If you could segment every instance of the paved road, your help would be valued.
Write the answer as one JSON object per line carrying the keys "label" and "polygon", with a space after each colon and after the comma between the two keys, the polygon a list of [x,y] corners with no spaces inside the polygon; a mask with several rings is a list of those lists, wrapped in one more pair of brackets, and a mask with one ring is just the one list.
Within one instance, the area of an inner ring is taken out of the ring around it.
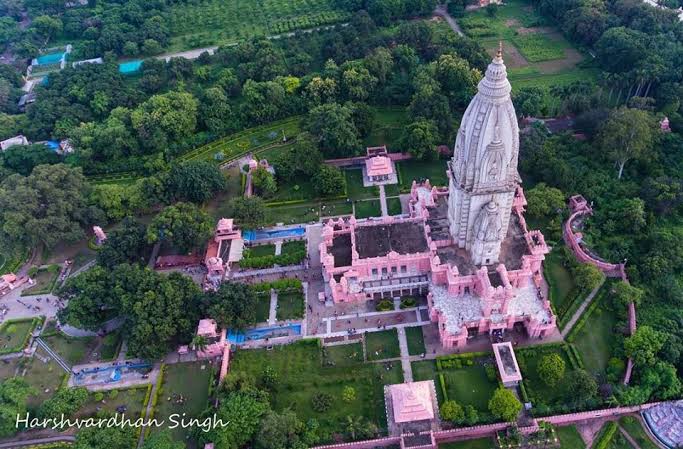
{"label": "paved road", "polygon": [[462,30],[456,21],[448,12],[445,5],[438,5],[435,9],[434,14],[438,15],[444,18],[454,32],[460,36],[464,36]]}

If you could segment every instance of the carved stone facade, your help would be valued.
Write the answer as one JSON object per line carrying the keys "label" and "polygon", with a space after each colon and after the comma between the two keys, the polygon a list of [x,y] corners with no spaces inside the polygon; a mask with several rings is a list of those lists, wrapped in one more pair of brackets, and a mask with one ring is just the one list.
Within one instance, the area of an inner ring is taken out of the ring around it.
{"label": "carved stone facade", "polygon": [[501,245],[507,234],[515,192],[521,183],[517,168],[519,145],[519,132],[515,110],[510,95],[511,89],[500,49],[479,84],[478,91],[465,112],[457,135],[453,158],[449,165],[449,221],[454,243],[470,252],[473,262],[478,265],[491,265],[498,262]]}

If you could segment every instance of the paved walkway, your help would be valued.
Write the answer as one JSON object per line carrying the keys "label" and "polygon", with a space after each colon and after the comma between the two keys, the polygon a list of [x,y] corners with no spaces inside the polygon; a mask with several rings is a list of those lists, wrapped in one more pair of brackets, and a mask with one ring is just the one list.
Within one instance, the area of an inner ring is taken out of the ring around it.
{"label": "paved walkway", "polygon": [[384,185],[380,185],[379,187],[379,191],[380,197],[379,197],[381,209],[381,213],[383,217],[387,216],[389,215],[388,211],[386,194]]}
{"label": "paved walkway", "polygon": [[617,425],[621,433],[631,445],[633,448],[637,449],[641,449],[641,448],[637,442],[633,439],[621,425]]}
{"label": "paved walkway", "polygon": [[272,326],[276,324],[277,304],[278,296],[277,291],[271,288],[270,302],[268,324]]}
{"label": "paved walkway", "polygon": [[[150,420],[150,415],[156,403],[154,399],[156,397],[158,390],[160,386],[158,381],[160,377],[157,375],[153,381],[152,388],[149,400],[147,404],[145,412],[144,421]],[[145,428],[142,428],[139,438],[137,447],[141,447],[144,441],[145,437]],[[158,371],[160,367],[154,366],[155,370]]]}
{"label": "paved walkway", "polygon": [[605,278],[604,278],[597,287],[595,287],[585,299],[581,305],[576,311],[570,320],[565,326],[561,333],[562,337],[565,338],[571,330],[581,316],[585,310],[590,304],[594,298],[597,293],[605,282]]}
{"label": "paved walkway", "polygon": [[401,354],[400,358],[403,372],[404,382],[413,382],[413,376],[408,347],[407,338],[405,330],[405,326],[397,328],[398,339],[399,343],[400,353]]}
{"label": "paved walkway", "polygon": [[465,36],[455,19],[449,14],[445,5],[439,5],[434,9],[434,14],[438,15],[444,18],[453,31],[460,36]]}
{"label": "paved walkway", "polygon": [[281,240],[279,240],[275,242],[275,255],[277,256],[282,254],[282,249],[283,241]]}

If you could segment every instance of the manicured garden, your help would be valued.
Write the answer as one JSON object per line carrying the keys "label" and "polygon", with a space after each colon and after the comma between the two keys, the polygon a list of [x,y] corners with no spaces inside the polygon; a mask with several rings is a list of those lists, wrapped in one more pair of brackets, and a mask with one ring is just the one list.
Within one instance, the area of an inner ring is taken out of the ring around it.
{"label": "manicured garden", "polygon": [[75,417],[82,418],[89,417],[97,415],[99,411],[104,411],[112,413],[123,412],[127,418],[134,420],[140,418],[147,396],[148,385],[138,387],[118,390],[117,389],[99,392],[91,392],[88,400],[83,407],[81,407]]}
{"label": "manicured garden", "polygon": [[400,356],[400,350],[398,341],[398,337],[396,329],[392,329],[388,330],[375,332],[369,332],[365,334],[365,340],[367,359],[370,360],[378,360],[396,358]]}
{"label": "manicured garden", "polygon": [[248,252],[249,257],[253,257],[270,256],[275,255],[275,244],[267,244],[263,245],[251,246],[245,249],[245,252]]}
{"label": "manicured garden", "polygon": [[87,358],[97,346],[97,339],[94,337],[71,337],[66,335],[59,331],[52,332],[44,332],[41,337],[46,342],[48,346],[68,363],[72,365],[88,362]]}
{"label": "manicured garden", "polygon": [[275,249],[274,245],[263,245],[247,248],[243,255],[243,259],[240,262],[240,267],[244,269],[260,269],[269,268],[277,265],[281,266],[298,264],[302,262],[306,256],[306,242],[302,240],[300,241],[283,242],[280,255],[275,255]]}
{"label": "manicured garden", "polygon": [[281,320],[298,319],[303,318],[304,314],[305,301],[303,292],[299,291],[294,291],[290,292],[286,292],[278,293],[277,314],[277,320]]}
{"label": "manicured garden", "polygon": [[405,329],[408,347],[409,355],[419,355],[425,353],[425,348],[423,332],[422,327],[407,327]]}
{"label": "manicured garden", "polygon": [[[162,386],[158,393],[154,413],[155,418],[167,420],[171,414],[181,414],[186,413],[188,417],[198,417],[207,408],[210,391],[210,385],[215,381],[214,376],[216,372],[213,366],[205,360],[200,362],[169,364],[164,366]],[[189,438],[192,429],[179,427],[171,430],[174,439],[185,442]]]}
{"label": "manicured garden", "polygon": [[563,264],[563,258],[559,251],[555,250],[546,256],[543,266],[545,277],[549,285],[550,291],[550,297],[551,303],[556,310],[566,307],[566,302],[571,296],[571,292],[574,290],[575,286],[571,273]]}
{"label": "manicured garden", "polygon": [[387,204],[388,214],[393,216],[394,215],[400,215],[402,212],[402,208],[400,199],[398,197],[394,197],[392,198],[387,198]]}
{"label": "manicured garden", "polygon": [[607,367],[608,363],[619,340],[614,328],[617,324],[617,318],[616,314],[613,310],[609,310],[603,302],[607,300],[601,295],[596,295],[595,301],[599,301],[594,310],[588,309],[583,314],[590,313],[583,326],[572,339],[581,355],[586,369],[590,372],[596,375],[604,373]]}
{"label": "manicured garden", "polygon": [[263,295],[258,295],[258,299],[256,305],[256,322],[259,323],[265,322],[268,320],[270,311],[270,294],[261,294]]}
{"label": "manicured garden", "polygon": [[346,180],[348,198],[354,201],[362,199],[370,199],[379,197],[379,190],[377,186],[369,187],[364,187],[363,182],[362,169],[345,169],[344,173]]}
{"label": "manicured garden", "polygon": [[367,200],[357,201],[354,203],[355,207],[355,217],[358,219],[373,217],[379,217],[382,215],[380,202],[377,198],[372,200]]}
{"label": "manicured garden", "polygon": [[487,375],[486,369],[480,363],[476,363],[471,366],[463,366],[462,368],[444,369],[442,372],[446,386],[447,400],[454,400],[463,406],[471,405],[478,411],[480,415],[488,413],[488,403],[498,385],[497,378],[490,379]]}
{"label": "manicured garden", "polygon": [[28,342],[30,335],[37,323],[37,319],[29,318],[27,319],[7,320],[0,325],[0,354],[5,354],[22,351],[24,349]]}
{"label": "manicured garden", "polygon": [[[237,352],[231,362],[231,374],[245,373],[258,379],[266,366],[272,368],[278,377],[278,385],[271,397],[273,410],[280,411],[290,407],[303,422],[314,417],[319,423],[322,434],[330,435],[343,429],[347,417],[359,417],[363,420],[373,423],[381,429],[386,429],[383,390],[384,385],[403,382],[400,363],[395,362],[389,365],[380,363],[361,363],[362,353],[358,344],[320,348],[318,341],[307,340],[284,346],[277,346],[270,350],[261,349]],[[312,406],[313,397],[323,394],[331,396],[331,405],[322,412],[315,411]],[[355,389],[355,398],[351,400],[342,400],[342,392],[346,386]]]}

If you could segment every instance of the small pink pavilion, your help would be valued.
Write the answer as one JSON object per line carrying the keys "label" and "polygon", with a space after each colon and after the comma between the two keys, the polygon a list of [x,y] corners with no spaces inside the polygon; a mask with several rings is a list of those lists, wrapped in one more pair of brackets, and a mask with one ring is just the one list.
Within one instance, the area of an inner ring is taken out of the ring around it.
{"label": "small pink pavilion", "polygon": [[440,429],[437,397],[434,382],[430,381],[410,382],[399,384],[388,385],[384,387],[386,415],[389,435],[402,436],[401,447],[436,448],[433,432]]}
{"label": "small pink pavilion", "polygon": [[209,241],[204,261],[208,271],[206,282],[210,287],[216,288],[224,278],[229,271],[230,264],[241,260],[242,256],[244,243],[241,235],[241,231],[235,228],[233,219],[221,218],[218,222],[214,233],[214,237]]}
{"label": "small pink pavilion", "polygon": [[96,239],[96,243],[99,247],[100,246],[107,240],[107,238],[106,234],[100,226],[93,226],[93,231]]}
{"label": "small pink pavilion", "polygon": [[[196,348],[196,355],[198,359],[211,359],[221,357],[221,368],[219,374],[219,382],[223,380],[229,369],[230,355],[230,344],[226,338],[226,329],[220,330],[217,325],[216,321],[212,319],[206,318],[199,321],[196,335],[205,338],[207,345],[203,348]],[[185,345],[178,348],[178,353],[181,355],[188,354],[189,348]]]}
{"label": "small pink pavilion", "polygon": [[502,382],[505,387],[513,387],[519,384],[522,379],[521,371],[518,365],[512,344],[508,342],[507,342],[493,344],[492,346],[499,374]]}
{"label": "small pink pavilion", "polygon": [[392,184],[398,183],[398,179],[394,163],[388,154],[386,146],[381,146],[377,147],[369,147],[366,149],[367,155],[364,162],[363,171],[363,182],[365,186]]}

